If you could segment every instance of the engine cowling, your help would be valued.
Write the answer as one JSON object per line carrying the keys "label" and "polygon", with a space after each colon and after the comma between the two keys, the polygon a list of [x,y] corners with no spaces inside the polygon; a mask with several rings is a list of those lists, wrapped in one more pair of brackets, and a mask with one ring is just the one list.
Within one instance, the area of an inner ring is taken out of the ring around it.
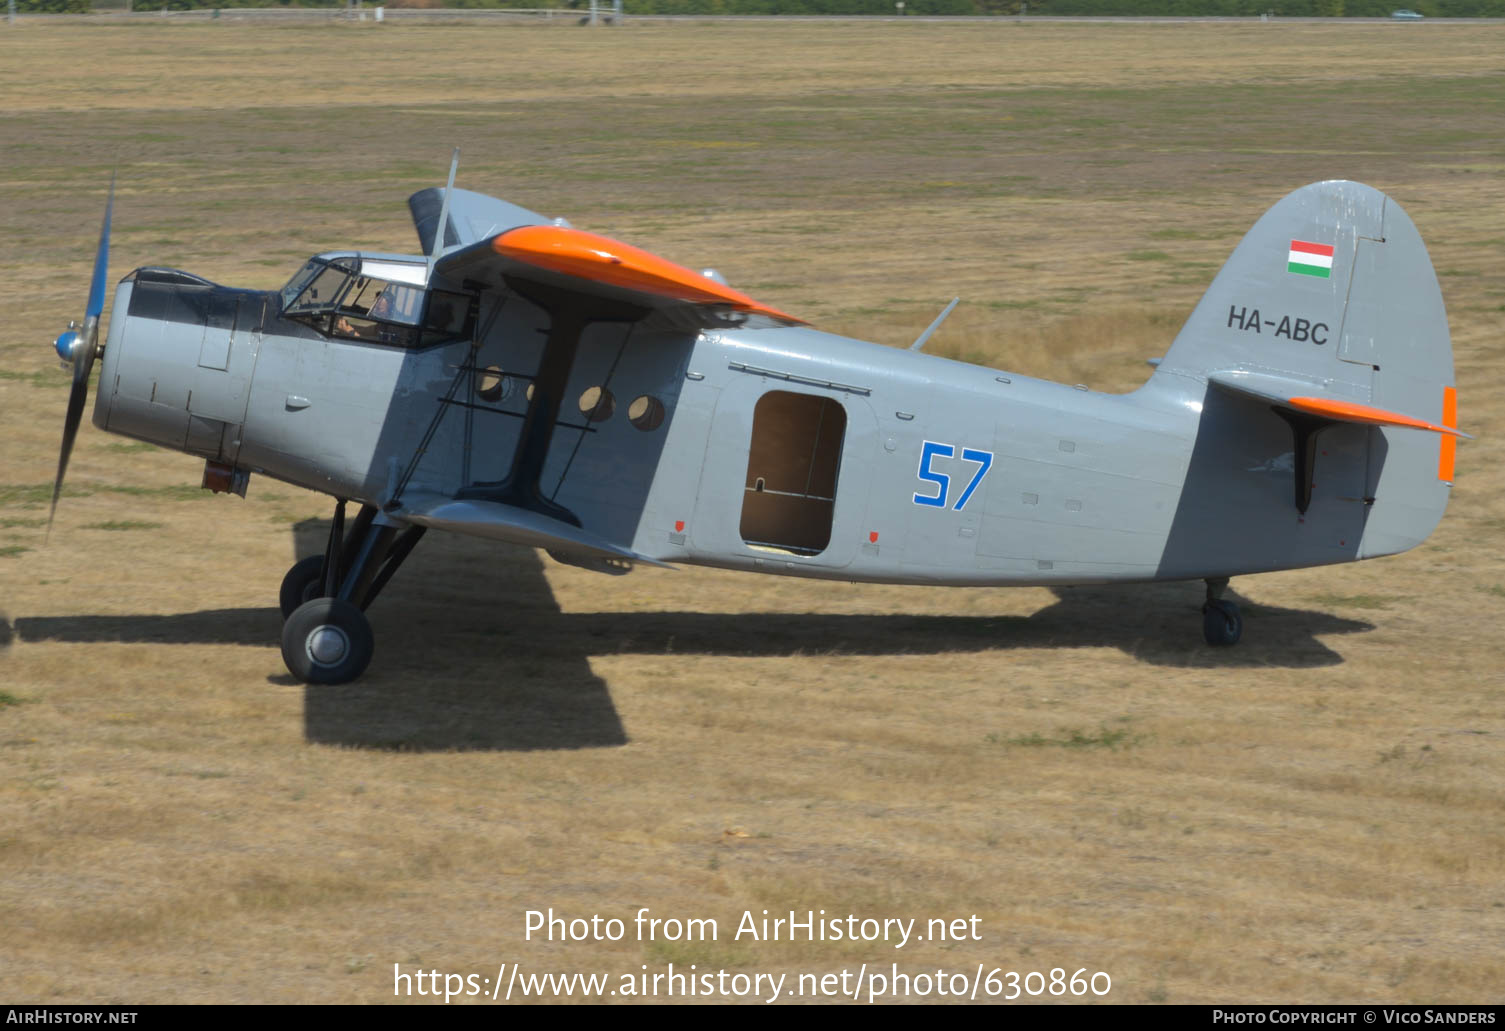
{"label": "engine cowling", "polygon": [[275,312],[274,294],[223,287],[188,273],[169,269],[141,268],[132,273],[118,286],[93,417],[96,427],[234,466],[239,451],[257,345],[269,311]]}

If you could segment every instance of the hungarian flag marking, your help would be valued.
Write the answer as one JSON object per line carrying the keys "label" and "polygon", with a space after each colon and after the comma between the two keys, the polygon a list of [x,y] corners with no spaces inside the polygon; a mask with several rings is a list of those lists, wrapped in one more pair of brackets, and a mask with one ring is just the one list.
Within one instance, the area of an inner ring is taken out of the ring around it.
{"label": "hungarian flag marking", "polygon": [[1288,272],[1322,278],[1329,278],[1333,261],[1334,246],[1299,240],[1291,240],[1288,256]]}

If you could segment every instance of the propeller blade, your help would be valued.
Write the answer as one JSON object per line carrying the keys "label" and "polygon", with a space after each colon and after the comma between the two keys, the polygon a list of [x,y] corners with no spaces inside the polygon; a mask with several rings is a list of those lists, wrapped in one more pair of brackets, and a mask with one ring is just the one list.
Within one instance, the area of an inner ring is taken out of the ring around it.
{"label": "propeller blade", "polygon": [[80,378],[77,373],[79,366],[75,366],[75,377],[70,392],[62,442],[46,532],[50,533],[66,471],[77,434],[88,393],[88,377]]}
{"label": "propeller blade", "polygon": [[49,537],[65,475],[87,400],[89,379],[98,349],[99,325],[103,307],[108,265],[108,255],[115,177],[113,172],[93,270],[85,322],[81,335],[82,339],[73,353],[73,378],[65,420],[64,429],[47,528]]}
{"label": "propeller blade", "polygon": [[96,255],[86,316],[97,318],[103,310],[108,260],[108,253],[115,181],[117,181],[113,172]]}

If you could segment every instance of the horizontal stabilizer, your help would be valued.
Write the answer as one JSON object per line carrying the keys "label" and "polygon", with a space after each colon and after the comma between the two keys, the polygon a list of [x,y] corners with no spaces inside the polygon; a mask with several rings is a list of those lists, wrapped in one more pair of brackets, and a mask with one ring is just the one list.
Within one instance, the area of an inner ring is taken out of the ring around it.
{"label": "horizontal stabilizer", "polygon": [[1366,404],[1331,396],[1328,384],[1314,380],[1238,370],[1224,370],[1207,374],[1209,382],[1221,389],[1267,402],[1275,406],[1319,416],[1334,421],[1418,429],[1468,439],[1473,438],[1458,429]]}
{"label": "horizontal stabilizer", "polygon": [[1273,405],[1287,405],[1289,397],[1332,392],[1331,384],[1315,379],[1248,371],[1243,369],[1229,369],[1207,373],[1207,380],[1214,386],[1228,392],[1267,402]]}
{"label": "horizontal stabilizer", "polygon": [[534,511],[491,501],[442,499],[429,503],[422,503],[390,513],[392,517],[412,524],[532,547],[609,559],[624,560],[671,568],[668,564],[617,545],[593,533]]}
{"label": "horizontal stabilizer", "polygon": [[1291,408],[1335,420],[1375,425],[1413,428],[1471,439],[1470,435],[1451,427],[1445,426],[1367,405],[1316,397],[1294,397],[1285,402]]}

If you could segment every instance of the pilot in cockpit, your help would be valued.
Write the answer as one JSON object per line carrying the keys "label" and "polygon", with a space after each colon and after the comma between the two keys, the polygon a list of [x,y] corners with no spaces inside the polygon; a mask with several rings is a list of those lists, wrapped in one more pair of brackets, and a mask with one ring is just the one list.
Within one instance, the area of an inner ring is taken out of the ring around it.
{"label": "pilot in cockpit", "polygon": [[[385,328],[377,323],[366,323],[363,319],[359,325],[350,322],[348,318],[341,316],[335,320],[335,332],[363,339],[381,339]],[[367,318],[379,320],[392,320],[397,317],[397,313],[393,287],[388,287],[381,292],[367,311]]]}
{"label": "pilot in cockpit", "polygon": [[394,288],[388,287],[381,293],[373,303],[368,313],[371,318],[392,320],[397,316],[395,300],[394,296],[395,292]]}

